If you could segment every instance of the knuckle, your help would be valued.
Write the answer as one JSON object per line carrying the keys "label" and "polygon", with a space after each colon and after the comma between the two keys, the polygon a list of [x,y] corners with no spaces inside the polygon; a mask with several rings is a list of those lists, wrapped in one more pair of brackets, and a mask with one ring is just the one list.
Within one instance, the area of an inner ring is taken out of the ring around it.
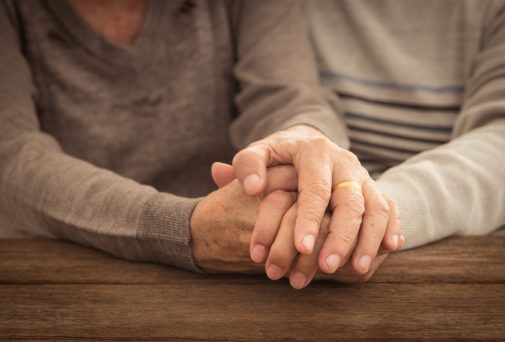
{"label": "knuckle", "polygon": [[349,230],[345,230],[340,236],[340,239],[339,239],[344,246],[348,248],[353,245],[356,239],[356,234],[355,234]]}
{"label": "knuckle", "polygon": [[323,180],[318,180],[320,181],[312,182],[303,187],[300,191],[300,195],[301,195],[313,198],[317,198],[325,202],[326,206],[329,201],[331,194],[331,182]]}
{"label": "knuckle", "polygon": [[391,212],[389,207],[386,203],[382,202],[375,202],[374,204],[369,206],[366,210],[366,213],[370,218],[374,218],[387,220],[389,217]]}
{"label": "knuckle", "polygon": [[336,253],[342,256],[347,256],[349,253],[351,248],[354,244],[356,239],[356,234],[349,230],[347,230],[340,232],[330,232],[327,237],[326,241],[334,241],[333,245]]}
{"label": "knuckle", "polygon": [[331,141],[328,138],[320,136],[318,136],[311,139],[311,142],[314,147],[319,150],[320,149],[327,149],[331,147],[332,145]]}
{"label": "knuckle", "polygon": [[325,211],[328,206],[329,200],[329,194],[327,199],[325,196],[308,196],[306,191],[303,195],[301,192],[298,198],[299,213],[303,218],[311,223],[318,224],[321,222],[323,215]]}
{"label": "knuckle", "polygon": [[341,154],[341,158],[354,165],[361,165],[359,160],[357,156],[355,154],[348,150],[342,149]]}
{"label": "knuckle", "polygon": [[362,216],[350,216],[347,220],[346,222],[349,227],[356,227],[358,230],[361,225],[363,221]]}
{"label": "knuckle", "polygon": [[299,215],[303,216],[303,219],[308,222],[314,225],[319,225],[322,218],[318,213],[316,210],[307,209],[299,213],[301,214]]}
{"label": "knuckle", "polygon": [[343,211],[350,216],[354,218],[360,218],[360,223],[362,217],[365,212],[365,207],[363,198],[361,194],[357,193],[353,193],[345,198],[345,200],[337,205],[338,210],[342,210]]}

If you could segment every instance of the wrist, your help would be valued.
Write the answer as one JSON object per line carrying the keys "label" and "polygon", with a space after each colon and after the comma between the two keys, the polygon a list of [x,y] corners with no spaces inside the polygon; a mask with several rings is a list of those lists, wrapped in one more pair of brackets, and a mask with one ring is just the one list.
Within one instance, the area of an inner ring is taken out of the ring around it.
{"label": "wrist", "polygon": [[203,218],[205,217],[204,208],[203,200],[197,203],[190,218],[190,232],[191,236],[193,257],[198,266],[207,271],[204,266],[205,264],[205,255],[209,254],[206,250],[207,245],[204,228]]}

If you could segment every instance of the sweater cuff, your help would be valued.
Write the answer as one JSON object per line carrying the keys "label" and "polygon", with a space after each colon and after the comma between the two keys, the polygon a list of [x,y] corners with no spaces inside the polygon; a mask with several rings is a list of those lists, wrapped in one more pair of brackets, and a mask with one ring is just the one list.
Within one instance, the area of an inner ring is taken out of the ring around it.
{"label": "sweater cuff", "polygon": [[168,264],[191,271],[199,273],[204,273],[198,266],[193,256],[191,245],[190,219],[193,211],[200,198],[192,199],[180,197],[164,193],[157,193],[145,204],[141,212],[138,222],[138,228],[137,239],[146,259],[157,263]]}

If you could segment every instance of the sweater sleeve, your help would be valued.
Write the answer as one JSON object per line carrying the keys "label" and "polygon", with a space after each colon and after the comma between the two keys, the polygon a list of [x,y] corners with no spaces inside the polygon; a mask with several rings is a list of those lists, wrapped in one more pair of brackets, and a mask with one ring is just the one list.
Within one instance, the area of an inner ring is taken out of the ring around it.
{"label": "sweater sleeve", "polygon": [[461,111],[453,130],[453,137],[449,143],[420,154],[385,172],[377,181],[379,189],[397,201],[404,226],[404,234],[406,238],[406,248],[416,247],[455,234],[486,234],[505,225],[505,57],[505,6],[488,23],[483,33],[483,42],[481,50],[475,58],[472,71],[465,86],[464,100]]}
{"label": "sweater sleeve", "polygon": [[189,218],[197,200],[182,198],[160,192],[66,154],[54,138],[40,130],[35,106],[36,90],[33,84],[29,66],[21,50],[19,29],[14,6],[3,0],[0,4],[0,39],[2,46],[0,57],[0,215],[3,221],[27,234],[50,235],[99,249],[123,258],[140,261],[152,261],[174,265],[195,271],[200,271],[193,259],[190,242]]}
{"label": "sweater sleeve", "polygon": [[234,73],[240,85],[240,91],[236,98],[236,103],[240,114],[231,127],[231,135],[234,145],[239,149],[274,132],[294,125],[303,124],[316,128],[342,147],[347,148],[349,144],[344,120],[340,110],[338,100],[333,92],[320,86],[316,62],[310,44],[309,33],[302,1],[283,0],[266,2],[250,0],[245,0],[233,11],[234,29],[236,40],[237,62]]}

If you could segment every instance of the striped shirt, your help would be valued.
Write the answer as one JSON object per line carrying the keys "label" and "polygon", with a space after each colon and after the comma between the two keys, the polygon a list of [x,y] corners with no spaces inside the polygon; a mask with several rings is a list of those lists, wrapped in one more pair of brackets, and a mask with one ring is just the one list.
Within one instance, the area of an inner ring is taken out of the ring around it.
{"label": "striped shirt", "polygon": [[454,234],[478,234],[487,233],[505,224],[505,2],[501,1],[448,0],[444,1],[363,0],[357,1],[319,0],[306,2],[322,84],[337,94],[339,101],[337,110],[342,117],[341,124],[347,128],[348,145],[377,181],[379,188],[398,202],[409,248]]}

